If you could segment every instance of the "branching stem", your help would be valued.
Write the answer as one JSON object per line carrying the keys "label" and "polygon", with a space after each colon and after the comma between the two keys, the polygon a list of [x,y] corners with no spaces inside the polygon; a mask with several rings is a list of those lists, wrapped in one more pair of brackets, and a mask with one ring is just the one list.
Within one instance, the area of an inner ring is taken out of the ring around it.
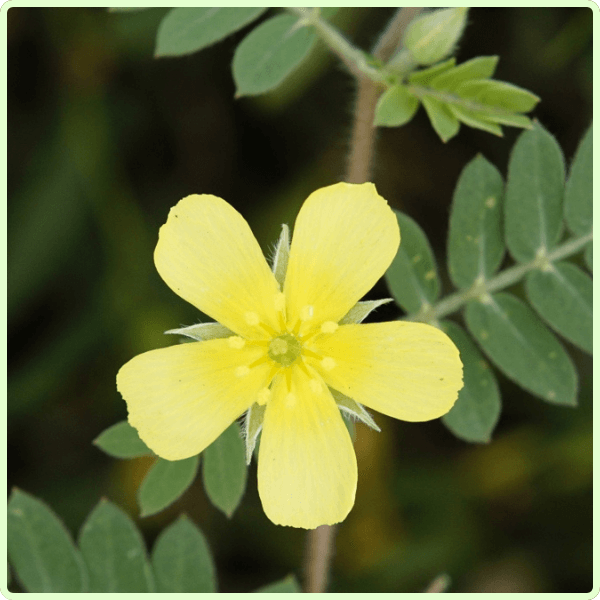
{"label": "branching stem", "polygon": [[593,240],[593,233],[591,232],[583,236],[569,240],[548,253],[541,253],[534,259],[528,262],[516,265],[502,271],[496,276],[488,280],[479,279],[469,288],[449,295],[434,305],[426,307],[417,313],[408,316],[406,320],[426,322],[434,322],[446,316],[455,312],[465,304],[470,301],[498,291],[517,283],[529,272],[536,269],[545,270],[552,268],[552,263],[572,255],[583,249],[585,245]]}

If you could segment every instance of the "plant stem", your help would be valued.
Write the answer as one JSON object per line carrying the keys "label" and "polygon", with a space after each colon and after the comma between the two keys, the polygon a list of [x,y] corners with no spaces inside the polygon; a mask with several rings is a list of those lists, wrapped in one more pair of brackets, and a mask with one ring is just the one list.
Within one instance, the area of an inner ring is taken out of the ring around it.
{"label": "plant stem", "polygon": [[568,241],[546,254],[542,253],[529,262],[515,265],[501,272],[496,276],[486,281],[479,279],[468,289],[456,292],[446,297],[436,304],[426,307],[417,313],[408,316],[405,320],[428,322],[433,322],[455,312],[469,301],[493,293],[517,283],[528,273],[533,270],[548,270],[552,268],[551,263],[575,254],[594,238],[591,232],[583,236]]}
{"label": "plant stem", "polygon": [[[353,63],[358,53],[364,58],[364,54],[353,47],[332,28],[318,17],[318,12],[310,9],[298,9],[289,7],[290,10],[316,27],[319,35],[342,60],[346,64],[356,64],[356,68],[350,69],[357,81],[357,94],[345,181],[351,183],[363,183],[370,180],[375,138],[374,114],[379,91],[378,86],[379,76],[372,78],[370,71],[362,67],[360,61]],[[326,590],[329,570],[334,548],[335,526],[323,525],[309,532],[307,536],[306,576],[305,591],[309,593],[320,593]],[[374,57],[385,62],[398,49],[406,27],[422,9],[402,7],[398,11],[381,36],[373,50]],[[330,28],[336,35],[329,35]],[[348,48],[354,49],[349,53]]]}

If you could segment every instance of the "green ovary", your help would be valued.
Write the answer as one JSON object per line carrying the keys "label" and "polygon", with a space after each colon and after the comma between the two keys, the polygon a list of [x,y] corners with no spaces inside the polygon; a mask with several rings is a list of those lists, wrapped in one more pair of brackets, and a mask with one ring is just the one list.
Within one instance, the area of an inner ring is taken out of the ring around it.
{"label": "green ovary", "polygon": [[274,361],[285,367],[289,366],[301,355],[301,344],[291,333],[285,333],[272,339],[269,346],[268,352],[268,356]]}

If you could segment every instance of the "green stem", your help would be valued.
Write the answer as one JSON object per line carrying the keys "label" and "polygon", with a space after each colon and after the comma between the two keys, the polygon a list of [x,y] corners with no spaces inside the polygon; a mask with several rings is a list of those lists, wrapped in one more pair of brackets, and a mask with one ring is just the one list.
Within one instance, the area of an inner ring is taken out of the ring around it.
{"label": "green stem", "polygon": [[353,45],[333,27],[326,21],[321,18],[319,8],[287,7],[287,10],[299,18],[299,25],[304,26],[313,26],[317,34],[320,38],[348,67],[352,71],[354,75],[365,75],[374,81],[381,82],[385,80],[386,76],[382,71],[371,64],[367,54]]}
{"label": "green stem", "polygon": [[493,293],[517,283],[528,273],[533,270],[546,270],[551,267],[551,263],[575,254],[594,238],[592,232],[578,238],[572,239],[546,254],[541,252],[535,259],[526,263],[516,265],[501,272],[496,276],[488,280],[479,279],[468,289],[453,293],[434,305],[428,306],[417,313],[407,316],[405,320],[428,322],[434,322],[446,316],[455,312],[468,302],[486,295]]}

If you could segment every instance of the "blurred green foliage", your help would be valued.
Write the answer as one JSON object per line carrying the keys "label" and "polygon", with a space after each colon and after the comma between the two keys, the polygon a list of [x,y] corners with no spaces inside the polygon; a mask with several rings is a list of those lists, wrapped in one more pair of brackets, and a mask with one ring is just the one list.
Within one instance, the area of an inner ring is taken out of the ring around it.
{"label": "blurred green foliage", "polygon": [[[200,526],[213,550],[221,591],[249,591],[301,568],[305,532],[275,526],[262,514],[253,465],[242,504],[231,521],[210,505],[198,480],[170,510],[139,520],[134,495],[154,459],[147,457],[126,461],[109,458],[91,443],[102,431],[127,415],[115,386],[116,370],[134,354],[173,343],[163,331],[199,321],[200,315],[171,292],[154,270],[152,255],[159,228],[172,205],[189,193],[219,194],[245,215],[266,253],[271,252],[282,222],[290,223],[309,192],[343,178],[353,100],[352,81],[317,44],[310,59],[284,86],[260,98],[235,100],[230,65],[234,48],[249,30],[185,59],[153,58],[156,31],[166,8],[119,14],[91,8],[12,8],[8,9],[8,316],[10,353],[8,367],[8,481],[48,502],[74,532],[104,495],[134,516],[150,542],[183,511]],[[570,346],[581,378],[577,410],[539,403],[502,378],[503,415],[490,445],[469,445],[454,438],[440,423],[402,424],[376,415],[382,434],[357,424],[356,446],[360,473],[356,505],[339,531],[331,591],[419,591],[443,571],[452,577],[452,591],[588,592],[592,587],[592,359]],[[500,55],[497,77],[530,90],[543,99],[534,114],[556,137],[570,162],[592,115],[592,11],[587,8],[473,8],[457,57],[459,62],[478,55]],[[405,128],[381,131],[374,180],[381,195],[420,224],[443,262],[450,198],[461,170],[479,151],[504,173],[518,130],[507,129],[502,140],[468,128],[446,145],[441,144],[422,110]],[[370,48],[393,9],[341,9],[333,22],[364,48]],[[376,319],[395,318],[397,308],[380,307]],[[382,282],[368,297],[379,298],[389,295]]]}

